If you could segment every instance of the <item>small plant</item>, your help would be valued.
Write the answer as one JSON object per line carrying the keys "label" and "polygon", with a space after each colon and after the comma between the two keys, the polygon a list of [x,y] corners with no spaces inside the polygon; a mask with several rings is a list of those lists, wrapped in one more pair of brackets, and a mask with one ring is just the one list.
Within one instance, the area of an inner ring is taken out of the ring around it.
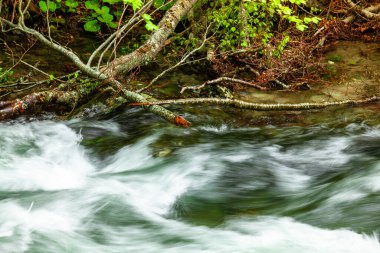
{"label": "small plant", "polygon": [[341,62],[343,61],[343,57],[340,55],[332,55],[328,57],[328,60],[334,62]]}
{"label": "small plant", "polygon": [[[208,12],[208,19],[212,21],[217,27],[216,35],[220,38],[222,49],[227,50],[235,49],[241,47],[247,47],[252,39],[260,39],[265,45],[273,35],[272,31],[274,27],[283,21],[294,25],[300,31],[307,29],[309,24],[316,24],[321,20],[317,17],[302,17],[295,12],[296,7],[306,4],[306,0],[260,0],[254,1],[226,0],[208,1],[204,0],[204,4],[209,4],[211,8]],[[279,46],[278,51],[282,51],[289,39],[286,35],[284,40]]]}
{"label": "small plant", "polygon": [[9,69],[4,71],[2,67],[0,67],[0,83],[4,83],[9,81],[13,78],[10,77],[14,74],[14,71]]}
{"label": "small plant", "polygon": [[291,38],[287,35],[285,35],[285,37],[283,39],[279,44],[273,54],[274,56],[279,58],[284,50],[290,39]]}

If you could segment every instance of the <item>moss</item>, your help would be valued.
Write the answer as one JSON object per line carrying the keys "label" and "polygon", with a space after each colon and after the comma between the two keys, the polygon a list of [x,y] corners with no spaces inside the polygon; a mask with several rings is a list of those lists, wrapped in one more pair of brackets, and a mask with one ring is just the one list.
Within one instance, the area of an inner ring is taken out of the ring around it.
{"label": "moss", "polygon": [[49,103],[53,100],[54,96],[54,93],[52,92],[47,92],[45,96],[43,97],[44,101],[44,103]]}
{"label": "moss", "polygon": [[335,55],[330,55],[327,59],[330,61],[337,62],[341,62],[343,61],[343,57],[342,56],[338,54],[333,54]]}
{"label": "moss", "polygon": [[79,89],[78,87],[79,92],[83,95],[88,95],[90,94],[99,86],[99,82],[89,79],[82,79],[80,80],[79,81]]}

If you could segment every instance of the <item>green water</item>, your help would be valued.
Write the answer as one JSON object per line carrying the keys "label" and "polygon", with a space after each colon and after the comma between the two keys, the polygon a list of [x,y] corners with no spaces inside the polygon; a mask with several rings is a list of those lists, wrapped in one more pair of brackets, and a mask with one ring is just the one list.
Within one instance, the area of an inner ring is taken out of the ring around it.
{"label": "green water", "polygon": [[354,121],[338,124],[325,122],[303,126],[270,125],[237,127],[233,124],[204,122],[189,129],[182,129],[171,126],[148,114],[133,110],[109,119],[73,120],[68,122],[42,121],[19,121],[0,124],[0,252],[55,253],[67,252],[74,253],[100,252],[105,253],[144,252],[223,252],[276,253],[289,252],[322,253],[380,252],[380,245],[377,238],[380,222],[380,125],[374,121]]}

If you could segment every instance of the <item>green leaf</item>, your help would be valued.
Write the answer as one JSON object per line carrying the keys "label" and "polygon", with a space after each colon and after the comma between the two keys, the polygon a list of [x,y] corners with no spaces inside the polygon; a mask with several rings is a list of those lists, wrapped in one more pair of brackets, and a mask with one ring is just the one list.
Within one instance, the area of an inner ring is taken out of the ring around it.
{"label": "green leaf", "polygon": [[149,31],[158,30],[158,26],[155,25],[151,22],[147,22],[145,26],[145,28]]}
{"label": "green leaf", "polygon": [[99,31],[101,27],[100,26],[97,20],[90,20],[92,21],[87,21],[84,25],[84,29],[87,31],[91,32],[95,32]]}
{"label": "green leaf", "polygon": [[57,4],[54,2],[52,2],[48,0],[49,10],[51,12],[55,12],[55,11],[57,8]]}
{"label": "green leaf", "polygon": [[283,14],[287,15],[291,15],[292,14],[292,10],[288,7],[286,6],[281,9],[281,10]]}
{"label": "green leaf", "polygon": [[296,28],[301,31],[303,31],[308,27],[306,25],[300,24],[296,24]]}
{"label": "green leaf", "polygon": [[311,22],[316,23],[314,24],[318,24],[321,19],[317,17],[313,17],[312,19],[311,17]]}
{"label": "green leaf", "polygon": [[107,25],[112,28],[117,28],[118,27],[118,23],[112,22],[108,22]]}
{"label": "green leaf", "polygon": [[[174,2],[175,1],[170,2],[165,5],[166,0],[154,0],[154,8],[158,8],[163,11],[165,11],[169,9],[173,6]],[[214,5],[212,4],[214,3],[210,3],[210,6]]]}
{"label": "green leaf", "polygon": [[307,17],[305,17],[303,21],[306,23],[304,24],[307,24],[311,22],[311,18]]}
{"label": "green leaf", "polygon": [[71,9],[72,9],[76,8],[79,4],[80,3],[74,0],[66,0],[65,3],[65,5]]}
{"label": "green leaf", "polygon": [[85,6],[87,9],[94,10],[99,10],[99,5],[97,1],[89,0],[85,2]]}
{"label": "green leaf", "polygon": [[152,20],[152,17],[148,14],[143,14],[142,17],[146,22]]}
{"label": "green leaf", "polygon": [[128,4],[128,5],[132,6],[133,10],[136,11],[136,10],[141,8],[143,4],[143,1],[141,0],[123,0],[124,4]]}
{"label": "green leaf", "polygon": [[101,9],[95,10],[98,14],[103,15],[109,14],[110,9],[108,9],[110,8],[106,6],[102,6]]}
{"label": "green leaf", "polygon": [[46,13],[47,11],[47,5],[45,1],[39,1],[39,6],[42,12]]}
{"label": "green leaf", "polygon": [[121,0],[103,0],[104,4],[105,3],[113,4],[121,2]]}
{"label": "green leaf", "polygon": [[154,7],[157,8],[161,7],[163,4],[164,6],[165,0],[154,0]]}
{"label": "green leaf", "polygon": [[107,14],[102,14],[102,15],[98,17],[98,20],[102,22],[107,24],[112,22],[113,18],[114,18],[113,15],[106,13]]}

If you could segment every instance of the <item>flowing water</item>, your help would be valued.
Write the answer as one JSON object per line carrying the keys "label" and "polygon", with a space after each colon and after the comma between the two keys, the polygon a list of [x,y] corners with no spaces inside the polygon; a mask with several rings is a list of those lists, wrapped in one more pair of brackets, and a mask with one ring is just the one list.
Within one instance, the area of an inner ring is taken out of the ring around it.
{"label": "flowing water", "polygon": [[380,252],[380,245],[377,235],[380,225],[380,125],[370,126],[364,123],[354,123],[337,128],[321,124],[304,127],[285,127],[235,128],[222,124],[180,129],[131,113],[106,120],[75,120],[67,122],[44,121],[0,123],[0,253],[62,253],[184,252],[246,253],[376,253]]}

